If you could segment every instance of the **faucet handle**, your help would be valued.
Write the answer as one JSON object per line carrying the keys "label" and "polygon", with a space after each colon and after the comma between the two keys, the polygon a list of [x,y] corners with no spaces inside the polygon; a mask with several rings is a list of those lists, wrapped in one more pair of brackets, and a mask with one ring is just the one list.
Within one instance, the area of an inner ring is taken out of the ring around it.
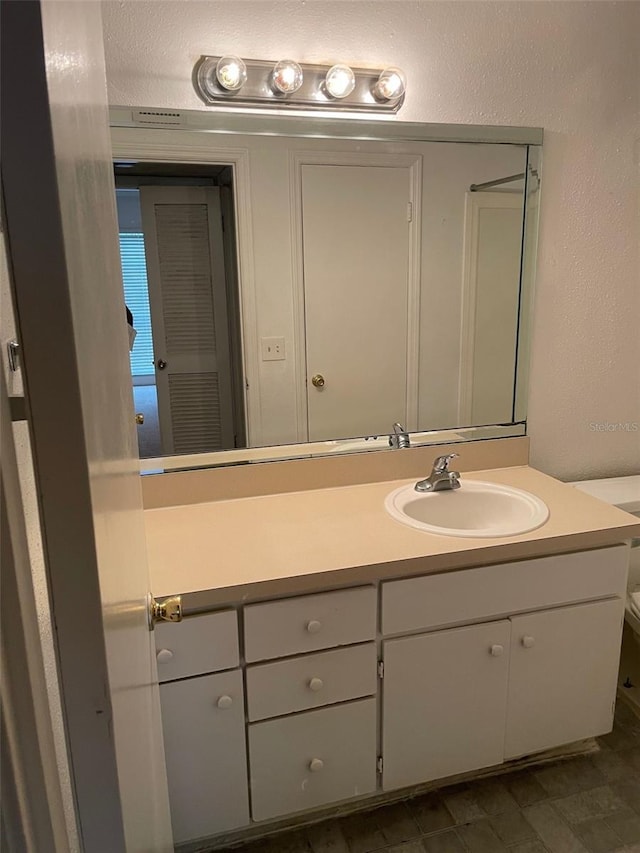
{"label": "faucet handle", "polygon": [[449,471],[449,463],[452,459],[460,457],[458,453],[453,452],[453,453],[437,457],[433,464],[433,470],[437,473],[444,473]]}

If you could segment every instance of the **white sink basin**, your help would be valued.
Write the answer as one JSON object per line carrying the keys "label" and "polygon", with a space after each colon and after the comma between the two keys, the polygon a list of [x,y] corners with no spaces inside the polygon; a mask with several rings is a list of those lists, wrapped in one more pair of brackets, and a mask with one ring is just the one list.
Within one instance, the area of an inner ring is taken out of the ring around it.
{"label": "white sink basin", "polygon": [[519,535],[540,527],[549,518],[549,510],[545,503],[531,493],[511,487],[482,481],[462,481],[460,489],[422,493],[416,492],[413,484],[402,487],[389,494],[385,500],[385,508],[394,519],[414,528],[434,534],[456,537],[502,537]]}

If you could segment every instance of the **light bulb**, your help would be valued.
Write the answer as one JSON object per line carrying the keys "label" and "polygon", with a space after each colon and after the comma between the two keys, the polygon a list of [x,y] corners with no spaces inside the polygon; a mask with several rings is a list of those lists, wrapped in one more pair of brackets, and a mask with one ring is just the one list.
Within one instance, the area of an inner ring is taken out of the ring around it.
{"label": "light bulb", "polygon": [[345,98],[352,93],[355,87],[355,76],[353,71],[349,66],[337,64],[330,68],[326,75],[325,82],[326,89],[330,96],[337,99]]}
{"label": "light bulb", "polygon": [[218,61],[216,67],[216,78],[220,86],[227,91],[238,91],[246,81],[247,77],[247,71],[245,63],[238,56],[223,56]]}
{"label": "light bulb", "polygon": [[274,67],[272,74],[272,83],[276,90],[284,94],[292,94],[299,90],[303,81],[303,71],[299,64],[292,60],[280,60]]}
{"label": "light bulb", "polygon": [[376,98],[380,100],[395,100],[401,97],[406,90],[406,76],[399,68],[391,67],[382,71],[373,89],[373,93]]}

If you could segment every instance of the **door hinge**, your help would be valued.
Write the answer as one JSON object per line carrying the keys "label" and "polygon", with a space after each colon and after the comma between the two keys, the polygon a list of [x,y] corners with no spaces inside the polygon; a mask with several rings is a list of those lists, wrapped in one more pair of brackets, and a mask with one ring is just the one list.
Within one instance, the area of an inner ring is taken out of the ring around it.
{"label": "door hinge", "polygon": [[182,622],[182,603],[180,595],[170,597],[162,599],[155,599],[150,593],[148,596],[148,604],[149,630],[153,630],[157,622]]}
{"label": "door hinge", "polygon": [[414,203],[410,202],[407,205],[407,221],[412,223],[413,219],[413,204]]}
{"label": "door hinge", "polygon": [[20,346],[16,340],[12,340],[7,343],[8,362],[10,371],[15,372],[20,368]]}
{"label": "door hinge", "polygon": [[377,668],[377,672],[379,680],[384,678],[384,662],[382,661],[378,661]]}
{"label": "door hinge", "polygon": [[376,766],[378,775],[383,773],[383,757],[379,756],[377,759]]}

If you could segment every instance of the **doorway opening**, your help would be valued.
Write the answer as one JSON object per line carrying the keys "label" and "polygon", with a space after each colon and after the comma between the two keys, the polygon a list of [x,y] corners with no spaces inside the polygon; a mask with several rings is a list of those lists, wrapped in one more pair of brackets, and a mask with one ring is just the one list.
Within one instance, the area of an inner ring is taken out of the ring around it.
{"label": "doorway opening", "polygon": [[140,456],[146,458],[247,447],[240,300],[236,241],[233,166],[225,164],[213,165],[138,163],[114,164],[120,247],[127,318],[130,324],[132,386],[136,413],[142,416],[137,428]]}

